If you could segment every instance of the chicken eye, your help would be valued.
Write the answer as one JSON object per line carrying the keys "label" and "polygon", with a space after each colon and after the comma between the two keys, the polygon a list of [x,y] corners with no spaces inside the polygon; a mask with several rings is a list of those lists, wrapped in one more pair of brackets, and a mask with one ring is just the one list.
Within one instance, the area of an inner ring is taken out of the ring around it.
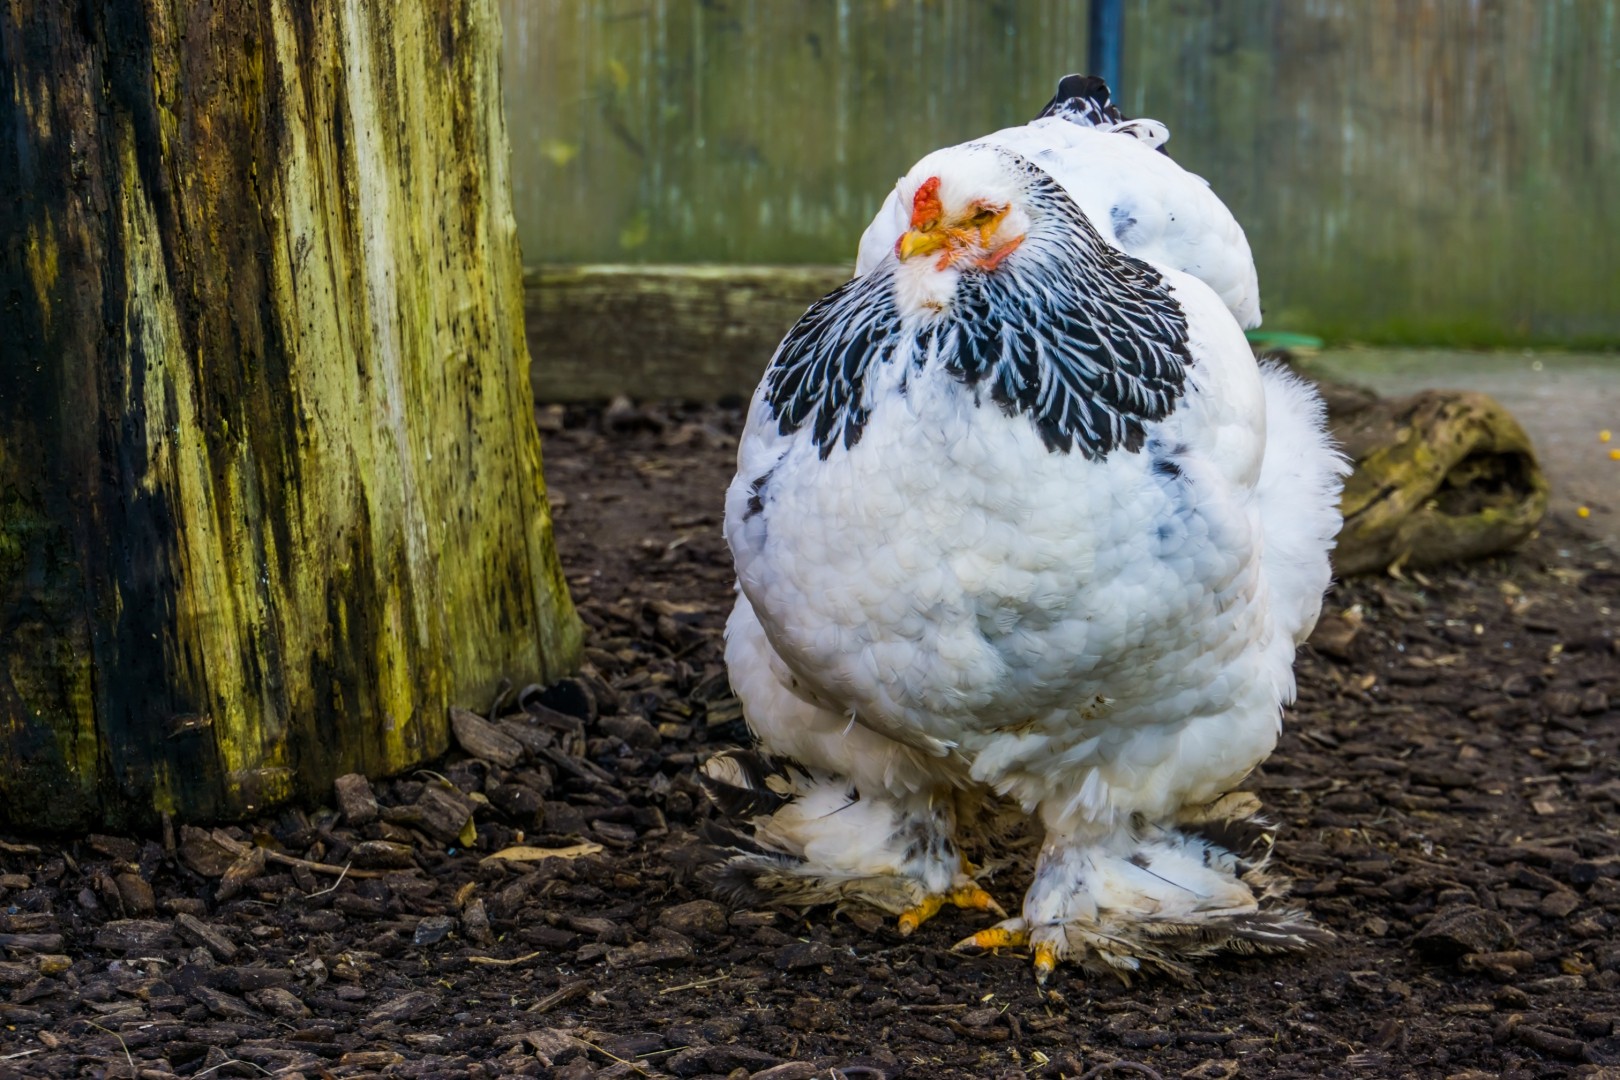
{"label": "chicken eye", "polygon": [[988,224],[997,218],[1003,211],[997,208],[981,206],[969,219],[970,225],[981,226]]}

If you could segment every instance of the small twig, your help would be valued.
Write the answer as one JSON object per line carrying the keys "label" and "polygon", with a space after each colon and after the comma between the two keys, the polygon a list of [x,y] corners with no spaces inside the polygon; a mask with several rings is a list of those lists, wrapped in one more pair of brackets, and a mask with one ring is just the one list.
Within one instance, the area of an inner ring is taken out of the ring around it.
{"label": "small twig", "polygon": [[332,892],[339,888],[347,875],[352,865],[352,860],[344,866],[336,881],[332,885],[328,887],[309,894],[307,898],[312,898],[322,896]]}
{"label": "small twig", "polygon": [[22,1051],[6,1055],[0,1056],[0,1061],[8,1061],[37,1054],[43,1052],[36,1048]]}
{"label": "small twig", "polygon": [[[378,878],[405,871],[394,871],[351,869],[350,864],[339,867],[291,856],[268,849],[263,849],[268,860],[284,865],[302,867],[314,873],[331,874],[361,878]],[[234,855],[241,856],[249,853],[251,846],[222,834],[221,830],[215,830],[212,839]]]}
{"label": "small twig", "polygon": [[727,974],[665,988],[658,991],[659,996],[685,990],[710,986],[730,979],[731,975]]}
{"label": "small twig", "polygon": [[272,1075],[269,1070],[253,1062],[241,1059],[231,1059],[221,1062],[216,1065],[200,1071],[193,1075],[199,1077],[204,1076],[228,1065],[246,1065],[256,1069],[264,1075]]}
{"label": "small twig", "polygon": [[92,1020],[86,1019],[84,1022],[113,1036],[119,1043],[124,1052],[131,1071],[132,1080],[139,1075],[131,1053],[121,1034],[106,1027]]}
{"label": "small twig", "polygon": [[520,956],[506,959],[480,955],[475,955],[466,957],[467,962],[480,965],[504,967],[511,966],[531,961],[541,956],[541,952],[537,951]]}
{"label": "small twig", "polygon": [[351,869],[347,863],[343,868],[287,855],[267,850],[265,855],[269,860],[290,866],[300,866],[315,873],[351,876],[358,878],[378,878],[385,877],[392,873],[400,873],[409,871],[395,871]]}
{"label": "small twig", "polygon": [[645,1068],[635,1062],[621,1058],[593,1043],[575,1036],[570,1036],[573,1041],[599,1053],[618,1064],[624,1065],[644,1076],[652,1076]]}
{"label": "small twig", "polygon": [[590,993],[592,984],[589,980],[581,980],[565,986],[537,1001],[525,1011],[532,1013],[545,1013],[558,1006]]}

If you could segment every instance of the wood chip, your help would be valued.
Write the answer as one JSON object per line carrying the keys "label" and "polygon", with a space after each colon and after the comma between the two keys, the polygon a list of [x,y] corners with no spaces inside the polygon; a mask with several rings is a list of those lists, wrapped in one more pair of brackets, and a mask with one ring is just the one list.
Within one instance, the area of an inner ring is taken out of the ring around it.
{"label": "wood chip", "polygon": [[361,774],[351,773],[337,778],[334,782],[334,795],[339,808],[348,824],[359,827],[376,820],[379,814],[379,806],[369,780]]}
{"label": "wood chip", "polygon": [[450,712],[452,730],[457,742],[469,755],[509,768],[521,761],[524,755],[524,748],[518,741],[495,725],[464,709],[452,708]]}
{"label": "wood chip", "polygon": [[572,859],[599,853],[604,850],[602,845],[591,842],[586,842],[561,848],[549,848],[518,845],[505,848],[481,859],[481,864],[486,864],[496,860],[503,860],[513,862],[532,862],[552,858]]}
{"label": "wood chip", "polygon": [[175,917],[175,925],[181,937],[191,944],[203,946],[218,960],[224,963],[233,963],[239,953],[238,947],[212,926],[189,914],[180,914]]}

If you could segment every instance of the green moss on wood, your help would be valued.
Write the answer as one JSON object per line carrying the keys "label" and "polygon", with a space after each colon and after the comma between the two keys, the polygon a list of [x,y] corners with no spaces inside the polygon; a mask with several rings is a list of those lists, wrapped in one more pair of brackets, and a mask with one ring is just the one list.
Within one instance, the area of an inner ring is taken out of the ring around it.
{"label": "green moss on wood", "polygon": [[519,260],[510,213],[493,2],[447,7],[415,0],[388,9],[223,3],[171,26],[167,11],[116,0],[81,21],[66,13],[0,14],[17,99],[0,103],[0,145],[30,147],[27,174],[0,171],[0,235],[25,237],[0,263],[0,292],[27,297],[0,352],[0,446],[48,445],[51,455],[0,456],[0,639],[13,668],[0,693],[0,821],[36,827],[143,823],[161,810],[191,817],[248,815],[282,799],[323,795],[336,774],[403,770],[447,746],[447,705],[484,703],[499,679],[550,680],[576,663],[581,637],[552,546],[527,378]]}

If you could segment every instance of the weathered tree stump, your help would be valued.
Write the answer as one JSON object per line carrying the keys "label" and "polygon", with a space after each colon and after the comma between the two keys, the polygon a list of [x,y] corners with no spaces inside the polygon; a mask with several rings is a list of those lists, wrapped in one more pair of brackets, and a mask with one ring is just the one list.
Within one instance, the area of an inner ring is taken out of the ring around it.
{"label": "weathered tree stump", "polygon": [[550,679],[574,663],[580,635],[552,547],[527,375],[520,266],[511,214],[495,3],[405,0],[379,8],[298,0],[168,5],[132,0],[79,5],[22,1],[0,14],[0,653],[0,822],[20,827],[136,826],[165,810],[190,818],[243,815],[290,796],[327,794],[339,774],[396,772],[444,748],[451,702],[484,704],[500,678]]}

